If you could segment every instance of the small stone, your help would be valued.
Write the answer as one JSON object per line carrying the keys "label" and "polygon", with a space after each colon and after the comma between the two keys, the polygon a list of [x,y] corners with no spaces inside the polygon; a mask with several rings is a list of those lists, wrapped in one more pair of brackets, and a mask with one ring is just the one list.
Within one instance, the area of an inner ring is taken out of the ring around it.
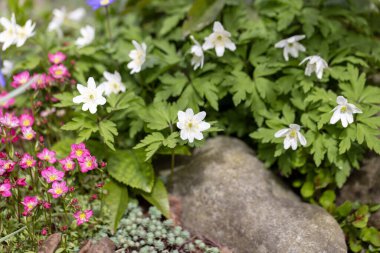
{"label": "small stone", "polygon": [[60,243],[61,239],[61,233],[57,233],[50,235],[43,243],[40,248],[39,247],[38,253],[54,253],[55,251],[58,247]]}

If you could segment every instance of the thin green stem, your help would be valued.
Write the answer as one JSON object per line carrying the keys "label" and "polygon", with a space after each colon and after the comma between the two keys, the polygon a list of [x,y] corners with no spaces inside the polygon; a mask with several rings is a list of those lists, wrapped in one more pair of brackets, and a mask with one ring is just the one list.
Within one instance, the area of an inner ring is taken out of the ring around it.
{"label": "thin green stem", "polygon": [[109,10],[108,6],[105,7],[106,13],[106,19],[107,27],[109,38],[109,42],[112,43],[112,34],[110,22],[110,17]]}

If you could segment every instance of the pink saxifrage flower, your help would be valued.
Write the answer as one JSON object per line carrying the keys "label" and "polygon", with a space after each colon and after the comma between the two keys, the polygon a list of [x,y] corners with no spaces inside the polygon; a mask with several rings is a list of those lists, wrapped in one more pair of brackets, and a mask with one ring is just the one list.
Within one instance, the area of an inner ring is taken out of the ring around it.
{"label": "pink saxifrage flower", "polygon": [[21,131],[23,135],[22,138],[26,140],[31,140],[35,137],[36,133],[31,127],[25,127],[21,128]]}
{"label": "pink saxifrage flower", "polygon": [[25,84],[29,81],[30,77],[30,75],[28,71],[23,71],[13,76],[13,80],[11,84],[12,87],[17,88]]}
{"label": "pink saxifrage flower", "polygon": [[16,184],[17,186],[21,186],[22,187],[27,186],[26,179],[27,178],[19,178],[18,180],[17,178]]}
{"label": "pink saxifrage flower", "polygon": [[16,163],[11,160],[0,160],[0,168],[6,172],[12,172]]}
{"label": "pink saxifrage flower", "polygon": [[77,224],[78,226],[84,223],[84,222],[88,222],[90,218],[93,214],[93,211],[91,210],[85,210],[84,212],[80,211],[78,211],[75,213],[74,214],[75,219],[77,220]]}
{"label": "pink saxifrage flower", "polygon": [[[13,105],[15,102],[15,98],[11,98],[1,104],[0,105],[1,108],[6,108],[6,109]],[[3,90],[0,94],[0,98],[3,97],[7,96],[8,94],[8,92],[4,91]]]}
{"label": "pink saxifrage flower", "polygon": [[51,81],[51,77],[44,73],[40,74],[34,74],[33,77],[37,77],[37,78],[35,82],[31,84],[31,88],[35,90],[39,89],[43,89],[47,87],[48,83]]}
{"label": "pink saxifrage flower", "polygon": [[19,119],[14,114],[10,113],[6,113],[0,117],[0,124],[8,128],[17,128],[19,125]]}
{"label": "pink saxifrage flower", "polygon": [[79,161],[80,168],[82,173],[85,173],[89,171],[97,168],[98,166],[96,159],[96,157],[88,155],[89,156],[84,157],[81,161]]}
{"label": "pink saxifrage flower", "polygon": [[54,167],[51,166],[41,171],[41,176],[48,182],[46,183],[51,183],[57,181],[62,181],[64,177],[65,173],[54,168]]}
{"label": "pink saxifrage flower", "polygon": [[56,79],[61,79],[69,76],[69,73],[67,69],[64,65],[60,64],[58,65],[53,65],[53,66],[49,68],[49,72],[52,77]]}
{"label": "pink saxifrage flower", "polygon": [[76,165],[74,161],[69,157],[66,157],[66,158],[59,160],[60,165],[61,164],[64,171],[69,171],[74,170]]}
{"label": "pink saxifrage flower", "polygon": [[22,127],[31,127],[34,123],[34,117],[31,115],[27,113],[22,114],[19,118],[19,125]]}
{"label": "pink saxifrage flower", "polygon": [[77,144],[73,144],[71,145],[71,149],[70,158],[74,159],[78,159],[76,160],[80,161],[85,157],[90,155],[90,153],[88,149],[86,149],[86,147],[84,143],[81,143]]}
{"label": "pink saxifrage flower", "polygon": [[40,160],[47,161],[50,163],[55,163],[56,161],[56,153],[55,151],[51,151],[46,148],[45,148],[41,151],[43,152],[38,153],[37,156]]}
{"label": "pink saxifrage flower", "polygon": [[52,187],[52,188],[47,191],[50,193],[51,193],[53,198],[58,198],[68,192],[68,188],[65,181],[59,182],[55,181],[57,182],[53,182]]}
{"label": "pink saxifrage flower", "polygon": [[33,157],[33,156],[29,155],[31,154],[25,153],[22,157],[19,163],[20,167],[24,169],[28,168],[33,167],[35,166],[36,162]]}
{"label": "pink saxifrage flower", "polygon": [[21,204],[24,205],[24,210],[26,214],[33,210],[38,204],[38,200],[37,196],[25,196]]}
{"label": "pink saxifrage flower", "polygon": [[66,60],[66,55],[63,53],[58,51],[54,54],[49,53],[48,56],[50,62],[55,65],[59,64]]}
{"label": "pink saxifrage flower", "polygon": [[4,184],[0,184],[0,195],[3,197],[8,197],[12,196],[11,189],[12,187],[10,183],[2,183]]}

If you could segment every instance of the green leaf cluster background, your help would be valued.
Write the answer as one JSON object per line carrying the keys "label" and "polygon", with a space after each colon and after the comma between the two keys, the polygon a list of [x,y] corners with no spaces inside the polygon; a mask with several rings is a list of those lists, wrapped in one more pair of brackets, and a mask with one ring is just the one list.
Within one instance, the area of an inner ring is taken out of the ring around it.
{"label": "green leaf cluster background", "polygon": [[[215,121],[214,130],[222,129],[224,134],[239,137],[251,145],[265,165],[284,177],[309,202],[318,203],[334,214],[348,236],[351,251],[358,252],[364,249],[369,252],[380,252],[380,234],[376,229],[367,227],[368,216],[379,208],[375,205],[365,205],[347,202],[338,208],[335,204],[335,195],[353,171],[360,168],[361,162],[369,152],[380,154],[379,80],[380,60],[380,3],[375,0],[270,0],[243,1],[235,0],[187,0],[165,1],[156,0],[130,1],[120,0],[110,7],[113,42],[108,41],[105,25],[105,15],[101,10],[94,13],[92,24],[96,26],[96,43],[82,49],[74,48],[73,39],[78,33],[73,27],[65,31],[66,47],[55,35],[39,33],[35,39],[36,50],[21,52],[27,58],[16,68],[45,69],[47,64],[42,61],[48,52],[62,50],[76,63],[72,68],[72,76],[82,84],[92,75],[98,83],[104,71],[119,71],[127,88],[126,93],[109,96],[106,104],[95,116],[83,111],[71,101],[77,94],[75,89],[60,88],[55,97],[61,101],[54,106],[68,109],[67,120],[62,129],[69,132],[57,132],[61,137],[70,135],[78,141],[87,141],[88,146],[108,161],[108,172],[112,179],[107,187],[120,204],[114,203],[115,228],[122,212],[120,208],[131,195],[141,195],[168,216],[167,192],[151,163],[156,154],[168,155],[173,148],[175,154],[190,154],[188,145],[180,140],[175,126],[177,111],[191,108],[195,111],[206,110],[208,121]],[[212,50],[205,52],[205,67],[195,72],[190,64],[191,56],[189,51],[192,43],[188,35],[193,35],[200,43],[211,32],[213,21],[220,21],[231,34],[238,49],[234,52],[228,51],[219,59]],[[355,122],[344,129],[340,124],[330,125],[331,111],[336,105],[336,98],[342,95],[362,110],[363,114],[355,114]],[[292,123],[300,124],[308,142],[306,147],[287,151],[283,149],[282,139],[273,138],[275,132]],[[281,50],[273,47],[275,43],[296,34],[305,34],[307,38],[301,42],[308,50],[298,58],[285,63]],[[142,72],[131,76],[126,66],[130,59],[127,55],[132,48],[131,39],[148,44],[147,60]],[[304,66],[299,66],[300,61],[308,55],[319,55],[329,63],[322,80],[304,75]],[[56,149],[65,148],[68,142],[57,142]],[[18,12],[26,17],[25,9],[19,8]],[[358,221],[357,216],[366,217]]]}

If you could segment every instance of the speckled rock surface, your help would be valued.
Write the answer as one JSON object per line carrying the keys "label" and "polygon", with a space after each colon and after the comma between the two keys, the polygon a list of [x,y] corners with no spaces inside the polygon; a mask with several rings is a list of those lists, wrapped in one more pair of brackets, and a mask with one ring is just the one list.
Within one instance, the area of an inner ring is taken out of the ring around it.
{"label": "speckled rock surface", "polygon": [[191,162],[176,172],[172,193],[182,199],[182,220],[184,226],[194,233],[198,233],[218,241],[239,253],[343,253],[347,252],[343,233],[334,218],[322,208],[301,202],[299,198],[273,174],[264,168],[262,163],[255,157],[252,151],[242,142],[236,139],[225,137],[217,137],[206,142],[205,146],[196,150]]}
{"label": "speckled rock surface", "polygon": [[[365,161],[362,167],[359,171],[354,172],[342,189],[337,200],[338,200],[338,203],[342,203],[346,200],[353,201],[358,201],[362,203],[373,204],[380,203],[380,156],[375,156]],[[379,211],[370,217],[369,224],[370,226],[374,226],[380,229],[380,211]]]}

